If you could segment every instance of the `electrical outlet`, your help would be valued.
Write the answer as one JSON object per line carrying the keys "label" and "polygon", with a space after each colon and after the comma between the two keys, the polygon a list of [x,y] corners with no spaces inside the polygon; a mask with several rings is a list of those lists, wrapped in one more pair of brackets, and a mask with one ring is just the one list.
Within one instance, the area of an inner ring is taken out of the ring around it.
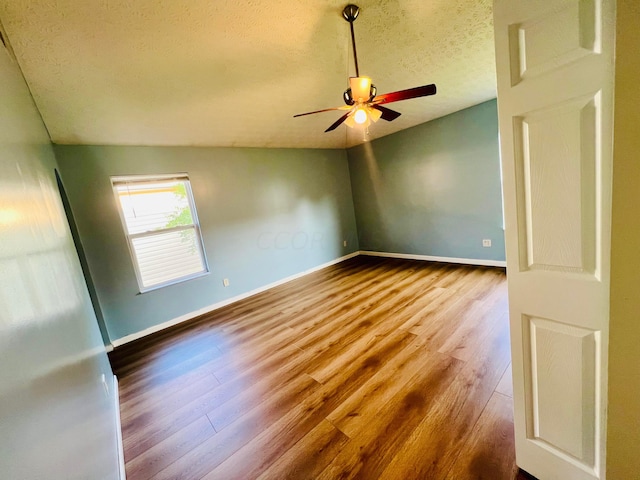
{"label": "electrical outlet", "polygon": [[347,247],[347,240],[344,240],[343,243],[343,247]]}
{"label": "electrical outlet", "polygon": [[224,287],[228,287],[230,284],[229,279],[225,278],[224,280],[223,278],[223,285]]}
{"label": "electrical outlet", "polygon": [[483,239],[482,242],[482,246],[485,247],[491,247],[492,243],[491,239]]}

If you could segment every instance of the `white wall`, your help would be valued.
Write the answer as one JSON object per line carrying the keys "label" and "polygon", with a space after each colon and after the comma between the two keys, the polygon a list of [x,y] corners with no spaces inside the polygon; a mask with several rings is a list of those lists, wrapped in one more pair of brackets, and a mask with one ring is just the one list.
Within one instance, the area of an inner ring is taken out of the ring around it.
{"label": "white wall", "polygon": [[0,477],[4,479],[114,479],[119,477],[116,432],[116,408],[113,378],[64,213],[54,177],[55,160],[48,136],[17,65],[0,44]]}

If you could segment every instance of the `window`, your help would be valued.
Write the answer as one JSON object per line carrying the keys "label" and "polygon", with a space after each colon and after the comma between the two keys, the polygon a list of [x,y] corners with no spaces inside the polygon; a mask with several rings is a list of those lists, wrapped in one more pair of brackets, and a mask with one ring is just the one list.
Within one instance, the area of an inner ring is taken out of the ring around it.
{"label": "window", "polygon": [[188,175],[112,177],[112,182],[125,232],[127,237],[140,291],[143,292],[206,274],[208,270],[204,253],[196,211]]}

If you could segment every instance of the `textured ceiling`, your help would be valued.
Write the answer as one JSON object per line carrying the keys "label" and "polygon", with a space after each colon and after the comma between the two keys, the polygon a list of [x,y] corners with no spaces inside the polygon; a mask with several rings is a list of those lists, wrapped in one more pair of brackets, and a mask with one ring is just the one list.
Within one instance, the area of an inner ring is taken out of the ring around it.
{"label": "textured ceiling", "polygon": [[[342,93],[354,71],[348,24],[341,15],[345,0],[233,0],[1,0],[0,19],[54,143],[67,144],[173,145],[338,148],[363,143],[365,132],[343,126],[328,134],[323,131],[341,115],[339,111],[297,118],[293,114],[342,105]],[[495,70],[491,0],[356,0],[362,11],[354,23],[361,74],[371,76],[380,94],[435,82],[438,95],[395,103],[389,106],[403,114],[393,122],[380,121],[369,128],[368,139],[377,138],[482,102],[495,97]]]}

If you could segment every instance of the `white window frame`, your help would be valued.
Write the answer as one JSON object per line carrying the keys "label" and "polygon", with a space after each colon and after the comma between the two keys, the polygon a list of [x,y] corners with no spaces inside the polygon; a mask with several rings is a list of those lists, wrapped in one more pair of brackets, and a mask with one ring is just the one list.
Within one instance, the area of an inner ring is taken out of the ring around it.
{"label": "white window frame", "polygon": [[[204,276],[209,274],[209,268],[204,248],[199,221],[189,177],[187,173],[180,173],[176,174],[142,175],[111,176],[112,186],[124,234],[126,238],[140,293],[143,293]],[[116,186],[129,183],[138,185],[148,183],[156,183],[173,180],[185,182],[187,197],[193,222],[194,224],[146,231],[132,234],[129,233],[124,213]],[[133,239],[178,231],[190,230],[194,230],[197,246],[203,262],[204,270],[200,272],[179,277],[146,287],[143,284],[142,278],[133,243]]]}

